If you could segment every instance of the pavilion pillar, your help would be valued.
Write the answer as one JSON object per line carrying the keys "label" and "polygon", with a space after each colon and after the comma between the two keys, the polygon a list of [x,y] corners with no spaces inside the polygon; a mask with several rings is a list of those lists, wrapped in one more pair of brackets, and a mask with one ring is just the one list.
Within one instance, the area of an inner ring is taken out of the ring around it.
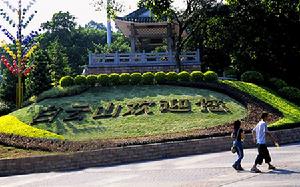
{"label": "pavilion pillar", "polygon": [[173,36],[172,31],[172,27],[171,23],[168,23],[167,28],[167,38],[168,52],[172,52],[173,48],[173,38],[172,40]]}
{"label": "pavilion pillar", "polygon": [[131,53],[135,53],[136,49],[136,36],[134,24],[131,24],[130,26],[130,30],[131,34],[130,35],[131,49]]}

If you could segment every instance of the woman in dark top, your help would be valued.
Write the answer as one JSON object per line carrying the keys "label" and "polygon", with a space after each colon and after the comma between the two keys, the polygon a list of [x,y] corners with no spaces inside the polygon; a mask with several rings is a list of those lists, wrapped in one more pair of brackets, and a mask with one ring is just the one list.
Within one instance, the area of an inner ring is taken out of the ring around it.
{"label": "woman in dark top", "polygon": [[243,147],[244,132],[242,128],[240,128],[241,124],[241,121],[238,120],[234,122],[234,128],[231,137],[234,138],[233,144],[236,146],[237,153],[238,157],[234,164],[231,166],[236,170],[240,171],[244,170],[241,166],[241,162],[244,156]]}

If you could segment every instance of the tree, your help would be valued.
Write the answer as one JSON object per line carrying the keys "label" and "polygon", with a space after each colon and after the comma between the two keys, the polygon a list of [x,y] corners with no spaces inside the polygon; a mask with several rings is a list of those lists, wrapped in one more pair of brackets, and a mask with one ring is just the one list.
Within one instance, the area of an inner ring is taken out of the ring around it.
{"label": "tree", "polygon": [[44,50],[40,49],[34,53],[33,60],[34,60],[33,67],[31,74],[27,77],[25,81],[26,91],[26,97],[28,98],[32,96],[33,95],[37,95],[51,88],[51,82],[50,73],[48,67],[49,63],[50,65],[48,54]]}
{"label": "tree", "polygon": [[106,31],[107,30],[104,24],[102,23],[98,23],[92,20],[87,24],[86,23],[85,28],[89,29],[89,28],[93,29],[104,30]]}
{"label": "tree", "polygon": [[58,40],[53,41],[55,42],[50,43],[50,44],[47,49],[50,61],[49,67],[50,75],[51,79],[55,86],[57,86],[60,79],[62,77],[66,75],[70,74],[70,68],[68,64],[68,58],[65,51],[67,50],[62,46],[59,44]]}
{"label": "tree", "polygon": [[185,3],[185,8],[181,10],[176,8],[172,6],[173,0],[140,0],[138,5],[150,9],[157,18],[158,19],[162,19],[167,17],[169,22],[174,24],[178,26],[178,32],[175,37],[175,44],[176,42],[175,49],[176,49],[175,56],[177,66],[179,71],[181,71],[181,64],[180,55],[185,46],[187,41],[189,41],[191,37],[195,34],[199,27],[200,23],[197,19],[202,16],[202,11],[211,9],[213,5],[217,4],[217,0],[197,0],[199,1],[191,0],[187,0],[183,3]]}
{"label": "tree", "polygon": [[68,11],[66,12],[59,11],[59,12],[54,14],[51,20],[52,21],[47,21],[46,23],[42,23],[41,27],[49,32],[55,32],[70,31],[76,27],[75,17],[71,15]]}
{"label": "tree", "polygon": [[2,99],[6,101],[14,104],[16,100],[16,85],[18,81],[16,76],[11,74],[11,73],[8,69],[4,68],[2,72],[3,74],[2,80],[0,83],[0,99]]}

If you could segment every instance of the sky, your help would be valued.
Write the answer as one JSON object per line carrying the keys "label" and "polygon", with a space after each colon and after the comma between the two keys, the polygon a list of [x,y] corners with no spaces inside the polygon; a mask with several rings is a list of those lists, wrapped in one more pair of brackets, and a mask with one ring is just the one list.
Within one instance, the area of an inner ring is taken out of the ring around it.
{"label": "sky", "polygon": [[[92,4],[92,0],[37,0],[36,4],[31,7],[31,12],[37,9],[37,13],[32,21],[24,31],[24,34],[30,33],[33,30],[38,30],[42,22],[50,21],[54,13],[61,11],[69,11],[71,15],[75,15],[77,23],[83,26],[92,20],[99,22],[106,23],[106,13],[105,9],[100,12],[95,10]],[[125,15],[137,9],[137,0],[120,0],[125,6],[125,11],[120,14],[120,16]],[[4,2],[5,0],[0,0],[0,8],[5,9],[8,14],[16,19],[17,15],[8,9]],[[4,25],[14,36],[16,32],[15,28],[8,26],[2,17],[0,17],[0,25]],[[13,7],[17,7],[18,0],[8,0]],[[23,7],[26,7],[31,0],[22,0]],[[0,30],[0,41],[4,39],[7,41],[6,37]]]}

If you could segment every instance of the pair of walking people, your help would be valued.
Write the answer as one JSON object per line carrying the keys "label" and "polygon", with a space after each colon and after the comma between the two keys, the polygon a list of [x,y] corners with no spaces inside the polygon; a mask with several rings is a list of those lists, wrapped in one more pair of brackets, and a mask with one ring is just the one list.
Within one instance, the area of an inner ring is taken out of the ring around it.
{"label": "pair of walking people", "polygon": [[[268,117],[269,117],[268,113],[264,113],[261,115],[261,119],[256,126],[252,131],[253,138],[253,142],[257,144],[258,150],[258,154],[255,160],[255,162],[252,168],[251,167],[251,172],[253,172],[257,173],[261,172],[257,167],[257,165],[261,165],[264,159],[266,164],[267,163],[269,167],[267,168],[272,169],[276,169],[271,163],[271,158],[268,150],[266,144],[266,136],[268,136],[272,139],[274,143],[278,145],[275,138],[272,135],[268,130],[267,125]],[[235,139],[233,143],[235,146],[238,157],[234,164],[232,166],[235,170],[240,171],[244,170],[241,165],[241,162],[244,156],[243,145],[244,134],[244,130],[241,127],[241,123],[239,120],[234,122],[234,129],[231,137]]]}

